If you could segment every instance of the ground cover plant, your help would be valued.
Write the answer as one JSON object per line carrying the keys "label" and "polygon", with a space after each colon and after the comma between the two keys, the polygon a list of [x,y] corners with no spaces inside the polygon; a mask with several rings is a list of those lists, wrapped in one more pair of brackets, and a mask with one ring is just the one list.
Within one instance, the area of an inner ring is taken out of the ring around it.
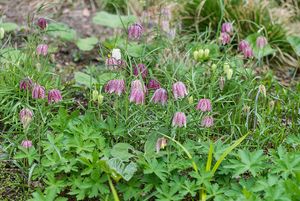
{"label": "ground cover plant", "polygon": [[[4,21],[0,23],[1,52],[0,95],[0,124],[1,132],[0,157],[1,177],[0,200],[62,201],[67,200],[158,200],[162,201],[189,200],[270,200],[279,201],[300,200],[300,138],[299,134],[300,116],[300,84],[296,82],[287,87],[276,79],[274,71],[262,71],[269,62],[270,55],[279,53],[278,47],[269,41],[270,33],[258,27],[245,35],[239,32],[238,24],[223,17],[213,20],[219,27],[200,24],[204,28],[190,33],[194,26],[189,26],[187,30],[181,30],[173,20],[173,7],[168,4],[160,4],[159,13],[141,16],[126,13],[126,2],[120,2],[120,14],[113,13],[116,4],[105,3],[107,10],[100,10],[91,19],[91,23],[111,29],[113,34],[103,39],[96,35],[83,36],[70,26],[43,16],[33,15],[29,20],[28,26],[22,28],[18,24]],[[88,64],[71,74],[63,74],[65,66],[57,66],[60,50],[67,46],[76,49],[76,55],[72,55],[73,62],[80,62],[85,57],[92,58]],[[287,34],[292,55],[297,61],[300,37]],[[291,76],[295,81],[298,75],[296,69]]]}

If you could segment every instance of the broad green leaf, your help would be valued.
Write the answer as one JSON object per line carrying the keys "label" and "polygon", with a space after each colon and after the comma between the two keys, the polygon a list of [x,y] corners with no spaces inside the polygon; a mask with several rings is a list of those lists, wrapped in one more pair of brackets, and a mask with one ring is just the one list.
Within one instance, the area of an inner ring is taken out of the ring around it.
{"label": "broad green leaf", "polygon": [[137,170],[137,167],[135,163],[134,162],[130,162],[127,166],[124,162],[123,163],[121,159],[117,158],[112,158],[107,161],[107,163],[111,170],[113,170],[118,174],[124,179],[127,181],[128,181],[132,178],[134,174]]}
{"label": "broad green leaf", "polygon": [[101,73],[97,78],[97,79],[99,82],[100,86],[103,86],[105,84],[110,80],[114,79],[117,75],[118,74],[111,72],[107,72],[109,73]]}
{"label": "broad green leaf", "polygon": [[145,48],[143,44],[131,43],[133,44],[129,44],[127,47],[127,52],[129,56],[136,57],[142,57],[144,53],[144,50]]}
{"label": "broad green leaf", "polygon": [[93,16],[93,23],[114,28],[122,28],[124,24],[125,28],[126,27],[130,24],[135,22],[136,20],[135,16],[131,15],[127,16],[122,16],[114,14],[111,14],[104,11],[100,11],[102,12],[98,12],[94,18]]}
{"label": "broad green leaf", "polygon": [[76,44],[79,49],[83,51],[88,51],[92,50],[97,43],[98,43],[98,39],[95,37],[90,37],[86,38],[81,39],[83,38],[81,38],[77,40]]}
{"label": "broad green leaf", "polygon": [[0,23],[0,28],[3,28],[4,30],[4,31],[8,32],[16,30],[18,27],[18,25],[14,23],[8,22],[6,23]]}
{"label": "broad green leaf", "polygon": [[47,33],[52,36],[61,38],[62,39],[67,41],[71,41],[75,39],[76,37],[76,31],[68,27],[66,24],[62,23],[52,23],[50,24],[49,24],[47,29]]}
{"label": "broad green leaf", "polygon": [[118,158],[124,161],[128,161],[130,158],[134,156],[133,154],[129,153],[129,150],[134,150],[134,149],[130,144],[124,143],[119,143],[114,145],[111,151],[111,155],[116,158]]}
{"label": "broad green leaf", "polygon": [[75,72],[74,76],[75,78],[76,83],[80,85],[83,85],[89,88],[90,88],[94,85],[92,84],[96,84],[97,82],[93,77],[89,75],[82,72]]}
{"label": "broad green leaf", "polygon": [[298,36],[288,36],[287,39],[290,44],[293,48],[295,52],[299,57],[300,55],[300,37]]}

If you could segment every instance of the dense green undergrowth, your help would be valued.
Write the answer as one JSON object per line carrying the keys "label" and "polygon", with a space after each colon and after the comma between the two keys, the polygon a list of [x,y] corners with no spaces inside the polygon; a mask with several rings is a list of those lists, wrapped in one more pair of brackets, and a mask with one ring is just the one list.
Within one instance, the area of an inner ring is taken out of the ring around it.
{"label": "dense green undergrowth", "polygon": [[[1,149],[0,156],[4,163],[18,169],[15,174],[19,176],[15,181],[22,187],[23,198],[36,201],[63,200],[159,200],[163,201],[178,200],[300,200],[300,179],[299,96],[300,84],[288,89],[275,80],[272,71],[262,75],[255,73],[255,69],[262,68],[266,51],[273,48],[272,44],[265,46],[262,50],[257,48],[256,40],[260,34],[255,32],[248,40],[258,57],[244,58],[238,51],[234,42],[222,45],[219,40],[213,40],[206,36],[212,31],[201,34],[195,39],[194,35],[177,35],[173,40],[158,29],[144,31],[139,41],[129,40],[127,34],[131,18],[128,18],[128,24],[118,25],[126,27],[123,33],[100,42],[93,40],[91,44],[85,40],[77,43],[79,48],[84,46],[83,51],[87,51],[99,45],[102,61],[109,59],[113,49],[119,48],[122,55],[123,65],[113,70],[103,62],[88,66],[83,71],[75,73],[73,84],[61,83],[61,77],[56,74],[55,65],[50,58],[51,46],[48,54],[43,55],[35,50],[39,43],[48,43],[42,36],[50,34],[48,29],[42,30],[32,26],[32,33],[18,49],[13,49],[7,34],[2,46],[0,84]],[[62,100],[58,97],[57,102],[49,98],[36,97],[30,87],[23,91],[19,84],[27,77],[44,88],[48,96],[53,89],[61,90]],[[155,104],[152,98],[156,91],[150,88],[148,84],[154,78],[167,93],[167,102],[163,104]],[[148,86],[147,92],[143,91],[144,101],[131,100],[133,90],[132,81],[137,81]],[[124,80],[124,90],[118,95],[108,89],[109,80]],[[174,91],[174,83],[183,82],[187,90],[181,98],[176,98]],[[173,120],[176,112],[183,112],[186,117],[185,127]],[[210,100],[211,109],[198,109],[198,101],[205,98]],[[28,119],[23,119],[19,112],[25,108],[30,109],[34,114]],[[135,69],[141,63],[145,65],[148,71],[146,75]],[[208,117],[214,120],[208,124],[202,121]],[[13,188],[14,183],[5,183],[8,189]],[[108,22],[104,19],[98,20],[99,24]],[[30,140],[32,144],[24,144],[24,140]],[[194,58],[195,51],[202,52]],[[55,37],[61,37],[61,31]],[[58,47],[55,40],[52,45]],[[100,16],[108,16],[102,12]],[[114,20],[121,22],[114,16]]]}

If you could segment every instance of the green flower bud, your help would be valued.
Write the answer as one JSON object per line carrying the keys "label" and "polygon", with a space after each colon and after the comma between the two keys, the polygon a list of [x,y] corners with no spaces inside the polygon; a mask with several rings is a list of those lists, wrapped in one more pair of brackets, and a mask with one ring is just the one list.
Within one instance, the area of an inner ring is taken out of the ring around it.
{"label": "green flower bud", "polygon": [[229,68],[226,73],[227,79],[230,80],[231,80],[233,74],[233,70]]}
{"label": "green flower bud", "polygon": [[202,59],[204,55],[204,50],[202,49],[201,48],[198,52],[198,59]]}
{"label": "green flower bud", "polygon": [[99,92],[97,90],[93,90],[92,95],[92,99],[95,103],[98,99]]}
{"label": "green flower bud", "polygon": [[101,94],[99,94],[98,97],[98,103],[100,106],[103,102],[104,96]]}
{"label": "green flower bud", "polygon": [[210,50],[209,49],[205,49],[204,52],[204,57],[207,58],[209,57]]}
{"label": "green flower bud", "polygon": [[230,70],[230,65],[228,63],[224,63],[223,68],[223,69],[226,74],[229,68]]}
{"label": "green flower bud", "polygon": [[199,52],[198,51],[194,51],[193,54],[193,56],[195,60],[198,60]]}

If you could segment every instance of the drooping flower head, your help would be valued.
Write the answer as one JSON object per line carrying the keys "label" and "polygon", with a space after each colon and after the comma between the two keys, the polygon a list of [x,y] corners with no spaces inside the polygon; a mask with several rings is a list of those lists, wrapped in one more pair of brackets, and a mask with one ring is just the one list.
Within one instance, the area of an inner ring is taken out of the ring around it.
{"label": "drooping flower head", "polygon": [[244,58],[252,58],[254,55],[252,48],[250,46],[248,47],[243,50]]}
{"label": "drooping flower head", "polygon": [[186,127],[186,124],[187,120],[186,122],[186,117],[184,113],[182,112],[176,112],[174,115],[172,122],[172,126],[183,127],[183,126]]}
{"label": "drooping flower head", "polygon": [[122,59],[121,50],[116,48],[112,50],[112,57],[116,59],[117,60],[121,60]]}
{"label": "drooping flower head", "polygon": [[226,45],[226,44],[230,43],[231,38],[229,34],[225,32],[222,32],[220,35],[220,40],[222,44],[222,45]]}
{"label": "drooping flower head", "polygon": [[186,87],[184,83],[179,81],[179,82],[174,83],[172,87],[173,93],[173,94],[176,101],[178,98],[184,98],[187,94],[188,96],[188,93]]}
{"label": "drooping flower head", "polygon": [[28,148],[32,147],[32,141],[28,140],[24,140],[21,142],[21,146],[25,147],[23,148]]}
{"label": "drooping flower head", "polygon": [[123,80],[119,80],[115,79],[117,80],[112,80],[108,81],[108,82],[105,87],[105,91],[106,93],[110,93],[110,94],[114,93],[120,96],[125,90],[125,81]]}
{"label": "drooping flower head", "polygon": [[49,104],[55,102],[53,103],[57,103],[62,100],[62,98],[60,90],[54,89],[53,89],[49,91],[48,94],[48,102]]}
{"label": "drooping flower head", "polygon": [[134,67],[134,71],[133,72],[135,76],[139,76],[141,73],[142,78],[144,79],[146,78],[148,74],[148,70],[146,66],[143,64],[138,64],[138,65]]}
{"label": "drooping flower head", "polygon": [[211,111],[212,107],[211,105],[211,101],[208,99],[200,99],[196,107],[196,110],[201,110],[203,112]]}
{"label": "drooping flower head", "polygon": [[162,103],[160,104],[165,105],[167,103],[168,95],[166,90],[162,88],[160,88],[156,90],[153,95],[151,99],[151,102],[158,103]]}
{"label": "drooping flower head", "polygon": [[228,22],[224,22],[226,23],[223,23],[221,28],[221,32],[230,34],[233,33],[233,27],[232,23]]}
{"label": "drooping flower head", "polygon": [[164,149],[167,145],[167,139],[163,137],[164,138],[158,138],[156,144],[156,152],[159,153],[160,149]]}
{"label": "drooping flower head", "polygon": [[33,84],[32,80],[28,77],[24,78],[22,81],[21,79],[19,86],[20,84],[20,90],[27,90],[31,89]]}
{"label": "drooping flower head", "polygon": [[242,52],[247,48],[251,46],[250,45],[246,40],[243,40],[239,43],[238,50]]}
{"label": "drooping flower head", "polygon": [[139,89],[134,89],[136,90],[132,90],[130,94],[130,99],[129,97],[130,102],[133,102],[137,104],[144,104],[145,102],[145,92],[143,90]]}
{"label": "drooping flower head", "polygon": [[37,22],[37,24],[43,31],[47,26],[47,20],[44,18],[39,18]]}
{"label": "drooping flower head", "polygon": [[29,124],[32,120],[33,116],[33,114],[32,110],[31,110],[27,108],[23,108],[20,112],[19,114],[20,120],[23,125],[24,128],[27,128]]}
{"label": "drooping flower head", "polygon": [[119,62],[113,57],[109,57],[108,59],[107,57],[105,64],[108,68],[109,69],[114,70],[118,68],[119,64]]}
{"label": "drooping flower head", "polygon": [[35,84],[32,90],[32,98],[37,99],[41,99],[45,98],[45,88],[42,86],[38,84]]}
{"label": "drooping flower head", "polygon": [[225,78],[224,77],[220,77],[219,82],[219,86],[220,90],[223,90],[225,85]]}
{"label": "drooping flower head", "polygon": [[44,44],[39,44],[36,49],[36,51],[37,55],[41,55],[46,56],[48,52],[48,45]]}
{"label": "drooping flower head", "polygon": [[145,100],[145,96],[147,92],[147,89],[145,85],[139,80],[133,80],[131,84],[131,88],[130,99],[129,97],[130,102],[133,102],[137,104],[144,104]]}
{"label": "drooping flower head", "polygon": [[143,28],[141,24],[137,23],[134,24],[133,23],[130,27],[129,25],[128,32],[128,38],[134,40],[139,40],[143,32]]}
{"label": "drooping flower head", "polygon": [[160,88],[160,84],[157,80],[153,79],[151,79],[148,83],[147,87],[148,89],[152,89],[155,90]]}
{"label": "drooping flower head", "polygon": [[266,38],[262,36],[259,36],[256,41],[256,43],[257,47],[261,49],[265,47],[268,43]]}
{"label": "drooping flower head", "polygon": [[208,128],[213,126],[214,122],[214,120],[212,116],[205,116],[202,120],[201,124],[203,127],[207,127]]}

